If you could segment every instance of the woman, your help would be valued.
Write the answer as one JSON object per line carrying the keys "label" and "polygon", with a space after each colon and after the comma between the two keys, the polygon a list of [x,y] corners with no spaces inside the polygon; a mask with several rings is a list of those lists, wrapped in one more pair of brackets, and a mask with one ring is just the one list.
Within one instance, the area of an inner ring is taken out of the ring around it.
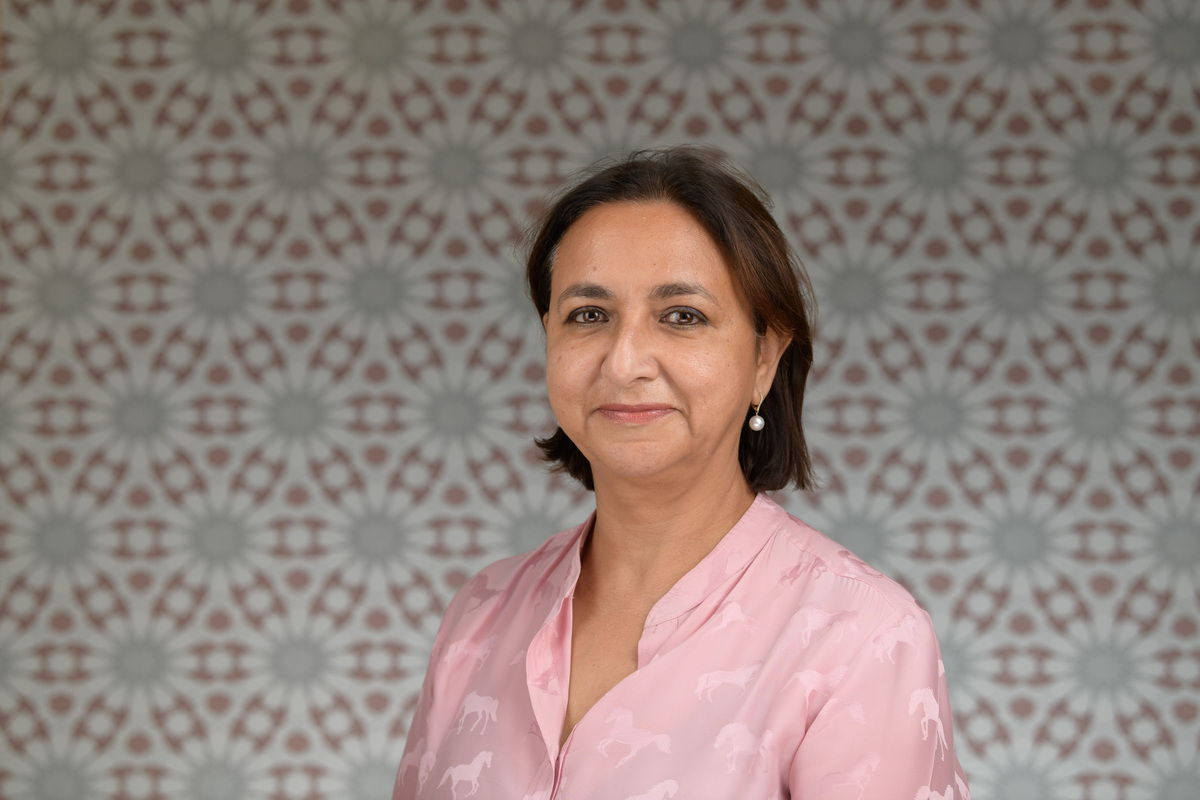
{"label": "woman", "polygon": [[810,488],[811,469],[799,417],[812,354],[807,284],[757,185],[711,151],[675,148],[633,156],[585,179],[557,198],[536,229],[527,264],[529,287],[546,332],[547,384],[559,430],[540,444],[548,459],[595,491],[596,511],[586,523],[551,537],[540,549],[488,566],[455,596],[437,636],[392,798],[771,798],[966,798],[968,789],[952,749],[951,718],[938,649],[928,617],[902,588],[782,510],[762,492],[786,487]]}

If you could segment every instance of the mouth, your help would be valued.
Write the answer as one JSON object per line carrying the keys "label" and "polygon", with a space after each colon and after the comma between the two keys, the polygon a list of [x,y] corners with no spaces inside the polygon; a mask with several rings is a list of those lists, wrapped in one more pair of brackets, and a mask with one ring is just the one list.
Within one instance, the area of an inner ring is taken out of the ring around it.
{"label": "mouth", "polygon": [[622,424],[643,424],[653,422],[666,416],[674,411],[672,406],[661,404],[639,404],[635,405],[619,404],[607,404],[599,407],[597,412],[610,421]]}

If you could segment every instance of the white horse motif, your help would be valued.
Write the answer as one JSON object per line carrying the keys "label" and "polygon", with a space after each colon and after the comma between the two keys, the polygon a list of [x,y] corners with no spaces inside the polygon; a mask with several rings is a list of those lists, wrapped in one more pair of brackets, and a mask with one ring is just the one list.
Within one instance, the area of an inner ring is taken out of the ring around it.
{"label": "white horse motif", "polygon": [[922,718],[920,722],[923,740],[928,740],[930,723],[932,723],[936,731],[938,749],[944,753],[947,747],[947,743],[943,724],[940,715],[940,706],[931,688],[921,688],[914,691],[910,697],[909,708],[909,714],[915,714],[919,707],[922,712]]}
{"label": "white horse motif", "polygon": [[708,631],[709,635],[717,633],[730,626],[738,626],[751,633],[755,630],[753,619],[744,613],[740,605],[734,601],[722,606],[715,618],[716,624]]}
{"label": "white horse motif", "polygon": [[861,799],[867,785],[881,761],[879,754],[871,751],[861,760],[849,769],[827,776],[821,783],[825,792],[837,786],[851,786],[857,788],[856,800]]}
{"label": "white horse motif", "polygon": [[841,641],[845,626],[849,626],[853,629],[857,629],[857,613],[852,611],[829,612],[819,606],[806,604],[800,607],[795,616],[800,629],[801,644],[807,648],[814,634],[824,633],[833,630],[836,626],[837,636],[836,641]]}
{"label": "white horse motif", "polygon": [[915,644],[917,640],[916,618],[907,614],[895,627],[881,633],[873,641],[876,658],[882,662],[886,656],[887,661],[894,664],[894,650],[899,643]]}
{"label": "white horse motif", "polygon": [[920,787],[915,795],[914,800],[955,800],[955,788],[947,784],[944,794],[933,791],[929,786]]}
{"label": "white horse motif", "polygon": [[463,796],[472,796],[479,788],[479,776],[484,766],[491,767],[492,752],[486,751],[479,753],[472,762],[452,767],[447,769],[438,785],[438,789],[449,780],[451,784],[452,797],[457,800],[457,785],[461,782],[467,782],[471,783],[471,789]]}
{"label": "white horse motif", "polygon": [[625,800],[664,800],[675,795],[678,790],[678,785],[675,781],[668,779],[657,784],[644,794],[629,797]]}
{"label": "white horse motif", "polygon": [[443,659],[447,664],[454,664],[465,659],[474,658],[481,664],[485,661],[491,652],[492,646],[498,637],[494,636],[477,643],[468,639],[462,639],[452,642],[446,649]]}
{"label": "white horse motif", "polygon": [[457,732],[461,733],[468,716],[474,715],[475,719],[472,722],[469,730],[474,732],[477,725],[482,725],[480,732],[484,732],[489,720],[493,722],[497,721],[498,699],[477,694],[473,691],[465,699],[458,721],[458,727]]}
{"label": "white horse motif", "polygon": [[696,693],[699,698],[709,701],[713,699],[714,692],[722,686],[733,685],[744,690],[755,677],[762,666],[762,662],[756,662],[731,671],[715,670],[701,675],[697,684]]}
{"label": "white horse motif", "polygon": [[817,670],[805,670],[795,673],[788,681],[785,688],[795,682],[799,682],[805,693],[806,699],[811,706],[814,696],[819,693],[830,696],[840,684],[848,669],[845,665],[841,665],[828,673],[824,673]]}
{"label": "white horse motif", "polygon": [[750,756],[750,761],[747,766],[747,773],[757,760],[761,771],[768,770],[768,759],[773,746],[773,732],[769,730],[765,731],[761,739],[753,734],[744,723],[731,723],[724,726],[719,733],[714,745],[716,749],[726,749],[728,772],[736,771],[738,759],[742,756]]}
{"label": "white horse motif", "polygon": [[616,766],[622,766],[630,760],[643,748],[654,744],[662,753],[670,753],[670,737],[666,734],[654,734],[647,730],[637,728],[633,724],[631,710],[619,708],[611,713],[606,721],[615,723],[609,736],[599,742],[598,748],[601,754],[607,756],[609,746],[614,744],[627,746],[631,749],[624,757],[617,761]]}

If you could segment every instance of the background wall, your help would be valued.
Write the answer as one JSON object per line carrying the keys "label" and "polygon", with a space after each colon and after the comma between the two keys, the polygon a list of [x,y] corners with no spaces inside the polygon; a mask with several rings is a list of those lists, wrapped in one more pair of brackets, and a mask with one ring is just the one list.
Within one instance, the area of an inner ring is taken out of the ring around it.
{"label": "background wall", "polygon": [[1186,0],[600,2],[4,1],[0,137],[0,795],[6,798],[387,798],[439,615],[465,575],[584,517],[591,497],[539,468],[529,441],[551,423],[543,393],[543,344],[509,244],[548,188],[596,157],[656,143],[702,140],[724,147],[763,181],[818,286],[821,342],[807,420],[825,484],[819,495],[782,497],[790,510],[906,583],[935,616],[956,708],[958,750],[978,798],[1192,798],[1199,782],[1200,450],[1200,7]]}

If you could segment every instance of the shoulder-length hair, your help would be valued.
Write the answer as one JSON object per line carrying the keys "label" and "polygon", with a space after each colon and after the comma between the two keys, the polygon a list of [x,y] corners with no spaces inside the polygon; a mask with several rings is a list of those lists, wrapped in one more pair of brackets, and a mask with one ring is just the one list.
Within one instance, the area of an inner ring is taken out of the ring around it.
{"label": "shoulder-length hair", "polygon": [[[529,294],[541,318],[550,308],[552,271],[559,243],[569,228],[587,211],[604,203],[665,201],[686,210],[707,232],[721,251],[735,283],[752,311],[755,330],[761,336],[770,328],[788,342],[759,413],[769,422],[765,431],[753,432],[744,427],[737,452],[741,469],[752,491],[779,490],[792,483],[800,490],[814,488],[814,477],[801,420],[806,381],[812,362],[815,307],[811,284],[795,253],[770,212],[771,200],[761,186],[716,148],[681,146],[633,153],[614,161],[603,162],[559,193],[526,234],[526,277]],[[554,470],[568,473],[591,491],[594,487],[591,464],[560,427],[551,437],[534,440]]]}

